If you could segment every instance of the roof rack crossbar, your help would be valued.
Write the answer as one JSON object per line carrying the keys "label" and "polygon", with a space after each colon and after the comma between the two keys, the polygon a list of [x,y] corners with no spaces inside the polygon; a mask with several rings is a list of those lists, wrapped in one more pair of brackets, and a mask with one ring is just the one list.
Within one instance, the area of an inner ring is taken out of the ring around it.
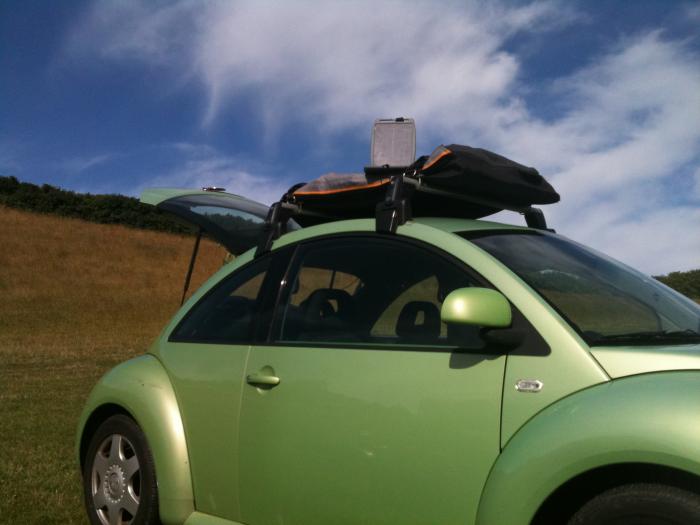
{"label": "roof rack crossbar", "polygon": [[530,206],[516,206],[497,201],[467,195],[463,195],[427,186],[419,179],[405,173],[398,175],[394,175],[387,191],[387,195],[384,201],[376,206],[376,228],[377,232],[396,233],[396,228],[412,218],[410,198],[408,198],[405,186],[412,186],[414,190],[418,190],[425,193],[447,197],[477,205],[516,212],[524,216],[527,226],[535,229],[548,230],[546,220],[541,209]]}

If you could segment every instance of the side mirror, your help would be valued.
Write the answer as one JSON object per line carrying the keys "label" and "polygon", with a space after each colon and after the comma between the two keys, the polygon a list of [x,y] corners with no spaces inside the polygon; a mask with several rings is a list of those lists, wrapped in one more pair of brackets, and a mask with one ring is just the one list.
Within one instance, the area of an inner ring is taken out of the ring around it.
{"label": "side mirror", "polygon": [[444,300],[441,310],[441,320],[448,324],[476,325],[488,328],[507,328],[511,326],[512,320],[512,313],[510,304],[503,294],[492,289],[473,287],[455,289]]}

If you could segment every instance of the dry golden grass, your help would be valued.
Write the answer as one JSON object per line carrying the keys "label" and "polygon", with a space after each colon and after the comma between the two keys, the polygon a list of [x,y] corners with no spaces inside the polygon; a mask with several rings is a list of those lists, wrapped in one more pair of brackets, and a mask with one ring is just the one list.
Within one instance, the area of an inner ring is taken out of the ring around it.
{"label": "dry golden grass", "polygon": [[[84,523],[79,476],[74,454],[74,440],[77,421],[87,394],[102,373],[120,361],[143,353],[178,307],[185,274],[194,239],[175,235],[27,213],[0,207],[0,413],[0,523],[17,524]],[[216,244],[203,240],[190,289],[194,290],[221,265],[225,252]]]}

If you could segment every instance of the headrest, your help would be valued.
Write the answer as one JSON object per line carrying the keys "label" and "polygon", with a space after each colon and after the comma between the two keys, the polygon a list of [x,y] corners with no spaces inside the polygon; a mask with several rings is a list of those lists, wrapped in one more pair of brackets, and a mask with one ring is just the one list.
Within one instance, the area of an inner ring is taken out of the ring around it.
{"label": "headrest", "polygon": [[[340,315],[347,314],[352,307],[352,297],[346,290],[323,288],[312,292],[302,304],[305,310],[305,314],[306,318],[324,318],[332,314]],[[337,308],[333,310],[332,301],[337,301]]]}
{"label": "headrest", "polygon": [[429,341],[438,340],[440,333],[440,313],[437,306],[431,302],[423,301],[413,301],[406,304],[402,309],[398,318],[396,329],[397,335],[401,338],[411,339],[421,341]]}

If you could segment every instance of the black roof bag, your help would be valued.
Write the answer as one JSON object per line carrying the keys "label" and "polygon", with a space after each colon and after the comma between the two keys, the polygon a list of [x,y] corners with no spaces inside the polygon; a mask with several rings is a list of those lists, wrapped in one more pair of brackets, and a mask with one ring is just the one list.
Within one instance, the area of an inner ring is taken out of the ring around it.
{"label": "black roof bag", "polygon": [[[560,197],[548,182],[533,168],[524,166],[487,150],[459,145],[439,146],[429,157],[422,157],[406,170],[405,180],[412,184],[405,184],[405,190],[410,200],[413,216],[429,216],[471,218],[480,218],[505,209],[525,207],[535,204],[547,204],[557,202]],[[335,173],[326,174],[311,182],[293,187],[284,199],[300,205],[303,214],[294,218],[303,226],[345,218],[365,218],[374,216],[377,204],[384,199],[395,169],[370,168],[364,173],[339,174]]]}
{"label": "black roof bag", "polygon": [[535,168],[525,166],[488,150],[461,145],[451,145],[437,147],[423,164],[419,172],[427,185],[460,193],[504,203],[509,206],[529,206],[535,204],[550,204],[560,201],[560,196]]}

